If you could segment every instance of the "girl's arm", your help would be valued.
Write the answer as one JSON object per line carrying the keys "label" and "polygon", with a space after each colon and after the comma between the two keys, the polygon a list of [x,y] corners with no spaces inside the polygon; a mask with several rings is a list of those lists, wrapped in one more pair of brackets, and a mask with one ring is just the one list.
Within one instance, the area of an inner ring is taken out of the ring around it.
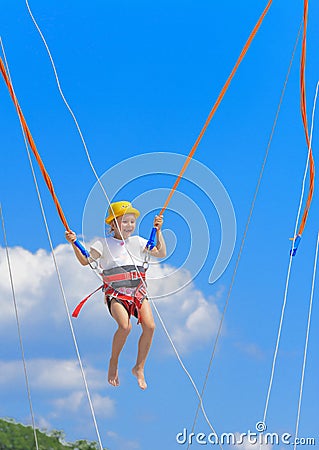
{"label": "girl's arm", "polygon": [[[85,266],[89,264],[89,262],[93,262],[91,258],[86,258],[81,252],[79,248],[75,246],[74,242],[77,238],[76,234],[72,231],[68,232],[66,230],[65,234],[66,240],[71,243],[74,251],[75,255],[80,263],[81,265]],[[99,258],[101,256],[97,251],[92,249],[90,253],[90,254],[94,260]]]}
{"label": "girl's arm", "polygon": [[154,227],[157,228],[156,238],[157,240],[155,247],[150,251],[151,255],[160,258],[164,258],[166,255],[166,246],[164,238],[162,234],[161,230],[163,223],[163,216],[156,216],[154,220]]}

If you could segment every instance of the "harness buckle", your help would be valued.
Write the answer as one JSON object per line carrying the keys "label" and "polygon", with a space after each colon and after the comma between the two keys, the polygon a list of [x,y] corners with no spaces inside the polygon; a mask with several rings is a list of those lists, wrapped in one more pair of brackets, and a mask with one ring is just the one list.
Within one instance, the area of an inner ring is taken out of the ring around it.
{"label": "harness buckle", "polygon": [[139,273],[137,271],[133,271],[132,270],[131,275],[130,279],[133,281],[141,279],[140,278]]}

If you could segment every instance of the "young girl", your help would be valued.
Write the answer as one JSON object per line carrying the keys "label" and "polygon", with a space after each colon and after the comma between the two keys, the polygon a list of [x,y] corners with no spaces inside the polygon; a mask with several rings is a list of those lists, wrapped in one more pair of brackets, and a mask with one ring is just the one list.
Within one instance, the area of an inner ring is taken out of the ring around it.
{"label": "young girl", "polygon": [[[113,232],[113,236],[94,242],[90,249],[90,259],[86,258],[74,244],[77,235],[73,232],[66,232],[66,239],[72,244],[76,257],[82,265],[87,265],[94,260],[98,260],[104,283],[105,301],[108,306],[110,313],[117,323],[118,328],[113,337],[112,349],[108,372],[108,382],[114,386],[119,386],[118,365],[119,356],[122,350],[132,326],[130,320],[131,313],[136,316],[142,328],[142,333],[139,340],[137,359],[132,371],[141,389],[145,390],[147,386],[144,375],[144,368],[147,356],[151,345],[155,327],[154,319],[150,305],[145,295],[145,270],[143,266],[147,241],[139,236],[132,236],[136,226],[136,220],[140,213],[127,201],[113,202],[108,211],[108,216],[105,220]],[[157,230],[157,241],[155,247],[149,252],[153,256],[161,258],[166,257],[166,247],[161,231],[163,220],[162,216],[156,216],[154,220],[154,226]]]}

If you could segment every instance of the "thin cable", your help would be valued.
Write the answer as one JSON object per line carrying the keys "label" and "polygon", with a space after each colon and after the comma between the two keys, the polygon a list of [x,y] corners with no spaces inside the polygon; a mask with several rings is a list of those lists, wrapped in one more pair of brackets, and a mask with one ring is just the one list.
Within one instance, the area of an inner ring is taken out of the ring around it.
{"label": "thin cable", "polygon": [[[214,343],[212,352],[205,377],[201,394],[202,398],[205,392],[211,368],[214,359],[224,320],[235,281],[241,257],[244,247],[254,209],[264,172],[270,149],[280,112],[291,70],[296,51],[300,37],[302,26],[302,22],[301,23],[297,35],[289,65],[285,79],[275,117],[266,150],[259,176],[249,213],[246,223],[235,265],[227,295],[220,323]],[[194,431],[199,411],[199,405],[198,405],[192,428],[192,432]],[[187,448],[188,450],[190,445],[189,443]]]}
{"label": "thin cable", "polygon": [[302,370],[300,385],[298,404],[298,408],[296,422],[295,433],[294,446],[294,450],[296,450],[298,433],[299,431],[299,427],[301,407],[303,392],[305,373],[307,358],[308,347],[311,321],[313,302],[314,293],[316,277],[318,256],[319,242],[319,232],[318,232],[313,271],[312,283],[310,299],[307,326],[305,342],[304,351]]}
{"label": "thin cable", "polygon": [[[287,299],[291,270],[293,258],[291,251],[290,255],[288,268],[285,286],[284,296],[280,320],[277,337],[276,343],[275,350],[272,363],[271,374],[268,388],[267,393],[265,406],[264,410],[263,419],[264,424],[266,424],[266,420],[273,381],[274,376],[277,357],[281,335],[282,328]],[[309,162],[309,157],[311,149],[313,133],[314,120],[317,100],[318,92],[318,83],[315,94],[312,112],[312,117],[311,130],[309,142],[310,143],[309,147],[308,154],[303,180],[300,199],[299,206],[295,223],[294,236],[296,236],[304,195],[305,185],[307,173]]]}
{"label": "thin cable", "polygon": [[[103,450],[101,439],[91,398],[87,381],[75,334],[64,289],[52,242],[51,235],[49,228],[45,211],[34,168],[23,126],[20,119],[20,123],[24,139],[27,153],[33,178],[37,194],[42,215],[48,239],[58,280],[65,308],[72,337],[79,365],[83,380],[88,401],[94,425],[100,448],[100,450]],[[13,90],[13,85],[11,79],[9,67],[7,61],[5,52],[1,38],[0,39],[1,46],[5,61],[6,67]]]}
{"label": "thin cable", "polygon": [[[202,398],[194,381],[184,364],[167,329],[164,322],[161,317],[153,300],[151,298],[151,302],[157,314],[161,324],[168,338],[177,357],[179,362],[190,381],[200,401],[201,409],[205,419],[207,423],[215,435],[217,436],[217,434],[209,420],[209,419],[204,408],[203,402]],[[218,440],[219,447],[222,449],[221,445]]]}
{"label": "thin cable", "polygon": [[[52,66],[58,89],[62,99],[70,114],[75,124],[84,148],[86,155],[88,161],[91,169],[105,197],[109,207],[114,216],[114,212],[110,200],[92,161],[85,139],[80,126],[76,117],[63,92],[54,60],[48,45],[44,36],[33,14],[29,5],[28,0],[26,0],[26,5],[30,16],[43,42],[50,60]],[[123,235],[119,229],[121,237],[124,243]],[[115,216],[115,221],[117,225],[119,224]]]}
{"label": "thin cable", "polygon": [[[78,130],[91,168],[104,194],[110,208],[114,215],[114,213],[109,198],[94,167],[84,138],[77,120],[62,91],[54,61],[44,36],[32,13],[27,0],[25,1],[32,20],[36,27],[46,48],[48,54],[53,68],[59,92],[63,100],[72,116]],[[168,331],[165,326],[160,314],[151,298],[148,294],[148,290],[146,285],[134,260],[132,255],[127,248],[123,235],[122,235],[120,227],[118,225],[119,232],[124,243],[124,247],[129,255],[134,266],[142,282],[148,297],[152,304],[168,338],[180,363],[182,368],[185,372],[195,390],[196,393],[200,400],[201,409],[207,423],[213,432],[216,433],[206,414],[201,397],[194,381],[190,374],[187,370],[172,340]],[[118,224],[116,216],[114,221]],[[219,444],[220,448],[222,449],[221,445]]]}
{"label": "thin cable", "polygon": [[24,374],[27,391],[29,406],[31,417],[36,450],[39,450],[35,422],[34,409],[33,411],[32,399],[29,381],[26,361],[21,329],[18,310],[17,302],[15,293],[13,277],[10,259],[7,238],[5,225],[3,211],[0,203],[0,214],[1,218],[3,235],[4,239],[6,255],[7,262],[9,273],[12,296],[14,307],[18,333],[20,349],[23,363]]}
{"label": "thin cable", "polygon": [[95,169],[93,164],[88,150],[87,145],[80,127],[78,123],[77,119],[73,111],[65,97],[61,87],[58,75],[53,58],[48,45],[41,30],[36,21],[29,5],[28,0],[26,0],[26,5],[31,18],[44,44],[51,62],[59,92],[66,106],[72,117],[77,129],[81,139],[90,166],[105,196],[108,200],[108,197],[103,185]]}

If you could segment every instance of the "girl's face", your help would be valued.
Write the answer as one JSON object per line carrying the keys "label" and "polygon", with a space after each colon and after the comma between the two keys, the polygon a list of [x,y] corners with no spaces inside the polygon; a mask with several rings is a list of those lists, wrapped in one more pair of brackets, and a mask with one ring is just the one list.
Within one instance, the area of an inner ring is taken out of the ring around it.
{"label": "girl's face", "polygon": [[[134,214],[126,214],[122,216],[117,218],[118,226],[117,225],[115,219],[112,223],[112,229],[114,232],[114,237],[117,239],[122,239],[122,235],[124,239],[126,239],[134,232],[136,225],[136,218]],[[120,234],[119,227],[121,231],[121,233]]]}

